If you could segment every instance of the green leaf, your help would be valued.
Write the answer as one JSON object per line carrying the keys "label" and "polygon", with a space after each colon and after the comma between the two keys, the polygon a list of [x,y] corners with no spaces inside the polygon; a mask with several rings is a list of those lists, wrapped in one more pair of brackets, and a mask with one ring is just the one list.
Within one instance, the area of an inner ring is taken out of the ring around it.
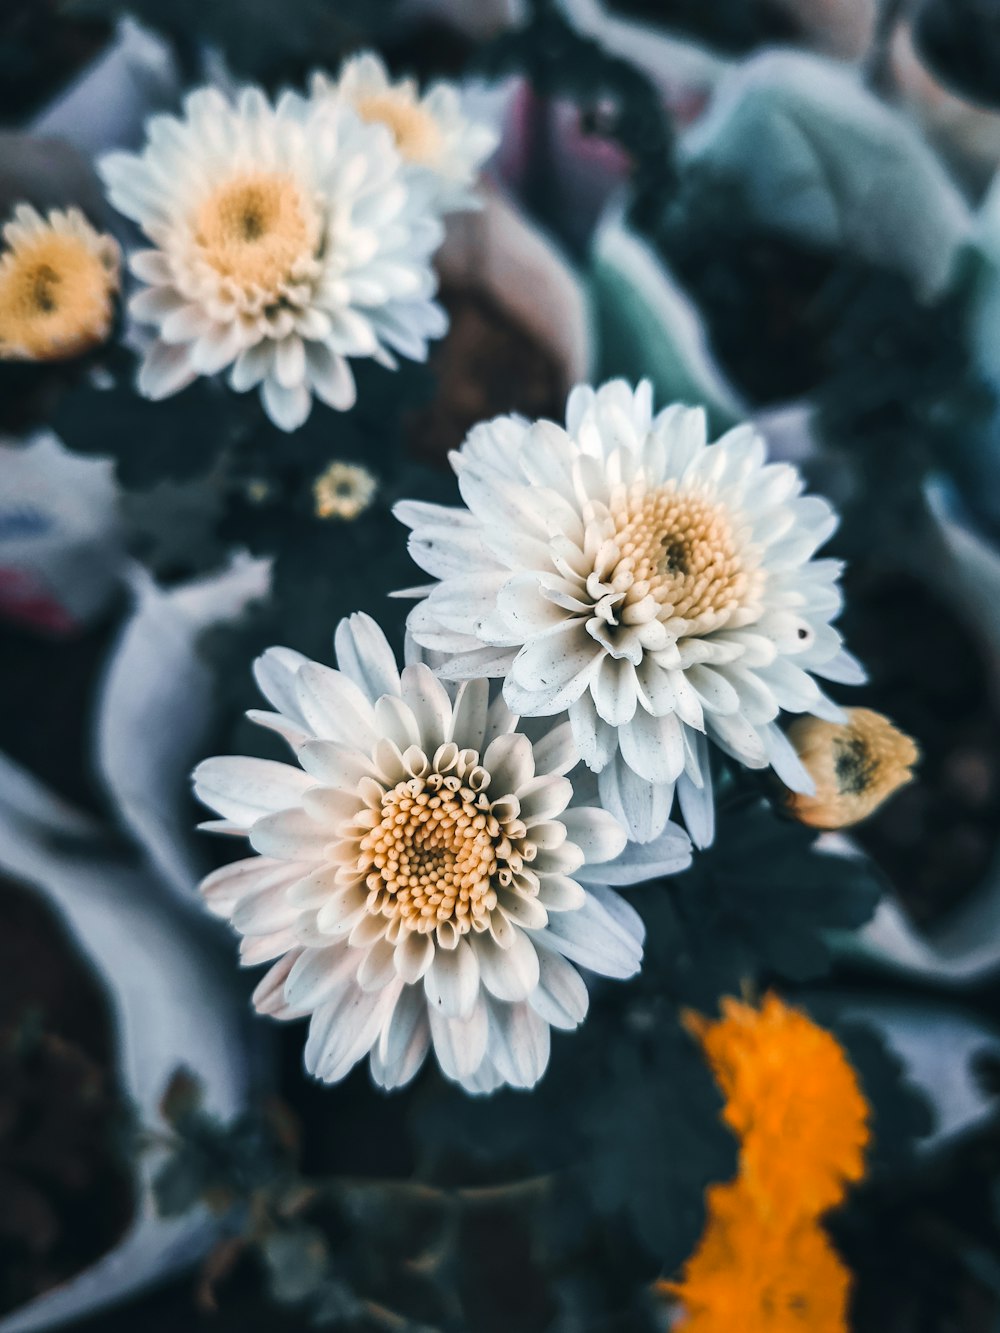
{"label": "green leaf", "polygon": [[816,834],[777,815],[763,799],[722,808],[714,846],[697,855],[690,870],[679,876],[645,886],[631,897],[647,924],[646,958],[639,984],[708,1011],[721,994],[738,992],[743,982],[773,974],[794,982],[824,975],[833,960],[826,934],[833,930],[854,930],[872,917],[882,889],[875,870],[867,860],[832,855],[815,850]]}
{"label": "green leaf", "polygon": [[210,468],[230,434],[233,423],[225,390],[210,381],[198,380],[186,390],[162,402],[152,402],[140,396],[131,383],[131,374],[122,373],[109,382],[86,382],[64,396],[50,425],[69,449],[84,454],[114,457],[118,479],[124,489],[145,489],[164,479],[182,481],[201,476]]}
{"label": "green leaf", "polygon": [[281,1304],[298,1304],[319,1296],[328,1280],[330,1268],[330,1255],[326,1239],[320,1230],[305,1224],[286,1227],[271,1233],[262,1243],[261,1251],[267,1271],[270,1293]]}
{"label": "green leaf", "polygon": [[693,1249],[704,1226],[704,1191],[711,1182],[732,1178],[736,1169],[736,1143],[720,1121],[722,1098],[698,1048],[679,1025],[676,1011],[656,1012],[656,1025],[642,1044],[620,1041],[611,1056],[607,1078],[597,1096],[580,1110],[593,1161],[588,1177],[597,1210],[611,1222],[625,1223],[666,1273],[675,1270]]}

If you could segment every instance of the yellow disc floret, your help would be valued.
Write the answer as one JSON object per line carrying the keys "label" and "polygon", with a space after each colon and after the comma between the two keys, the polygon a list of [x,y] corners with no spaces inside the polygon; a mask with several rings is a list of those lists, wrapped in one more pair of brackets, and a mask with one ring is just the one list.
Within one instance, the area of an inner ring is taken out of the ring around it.
{"label": "yellow disc floret", "polygon": [[307,202],[293,176],[282,172],[252,171],[229,177],[211,191],[198,208],[193,227],[194,240],[201,260],[243,297],[279,302],[287,287],[308,277],[321,244],[321,227],[318,212]]}

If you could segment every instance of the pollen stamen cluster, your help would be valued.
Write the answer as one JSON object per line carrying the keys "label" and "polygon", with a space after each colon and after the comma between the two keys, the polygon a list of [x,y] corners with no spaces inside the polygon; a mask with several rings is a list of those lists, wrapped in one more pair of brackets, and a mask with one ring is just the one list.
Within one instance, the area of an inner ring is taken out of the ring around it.
{"label": "pollen stamen cluster", "polygon": [[638,601],[648,596],[673,617],[696,621],[703,616],[720,617],[742,605],[748,589],[748,574],[728,516],[724,508],[697,495],[679,492],[673,482],[650,491],[637,484],[623,493],[611,507],[616,530],[614,541],[621,554],[612,581],[623,589],[628,582],[628,601]]}
{"label": "pollen stamen cluster", "polygon": [[320,222],[303,199],[299,187],[290,175],[279,172],[255,171],[227,179],[202,202],[195,219],[193,233],[202,261],[246,296],[278,301],[286,284],[304,279],[320,247]]}
{"label": "pollen stamen cluster", "polygon": [[536,852],[527,841],[516,798],[508,795],[492,802],[486,792],[490,779],[474,750],[457,751],[454,745],[441,746],[427,772],[398,782],[382,796],[379,821],[360,842],[368,890],[367,910],[399,922],[398,928],[428,934],[449,923],[459,935],[487,930],[497,902],[497,888],[510,884]]}

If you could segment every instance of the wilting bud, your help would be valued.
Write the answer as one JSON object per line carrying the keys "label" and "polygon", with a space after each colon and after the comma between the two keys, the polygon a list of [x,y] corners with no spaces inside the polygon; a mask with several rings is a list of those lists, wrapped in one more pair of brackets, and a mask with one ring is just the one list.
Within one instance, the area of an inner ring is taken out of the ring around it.
{"label": "wilting bud", "polygon": [[0,258],[0,359],[24,361],[58,361],[78,356],[108,340],[113,325],[115,300],[120,284],[120,251],[114,239],[93,229],[78,209],[53,210],[44,218],[27,204],[21,204],[3,231],[4,248]]}
{"label": "wilting bud", "polygon": [[313,487],[316,516],[322,518],[356,519],[370,504],[377,489],[377,483],[374,477],[363,467],[338,461],[331,464],[316,480]]}
{"label": "wilting bud", "polygon": [[912,779],[912,768],[920,756],[916,744],[881,714],[864,707],[845,709],[848,719],[843,725],[811,717],[800,717],[789,730],[788,737],[817,787],[814,795],[787,793],[787,808],[802,823],[821,829],[837,829],[856,824],[874,812],[892,794]]}

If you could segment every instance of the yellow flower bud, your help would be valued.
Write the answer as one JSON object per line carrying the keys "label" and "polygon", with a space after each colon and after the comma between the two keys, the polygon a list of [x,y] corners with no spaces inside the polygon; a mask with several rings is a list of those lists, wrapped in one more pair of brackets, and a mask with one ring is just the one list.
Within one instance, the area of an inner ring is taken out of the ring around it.
{"label": "yellow flower bud", "polygon": [[787,735],[816,786],[815,795],[788,792],[787,807],[800,822],[821,829],[840,829],[857,823],[871,815],[889,796],[913,779],[912,768],[920,756],[916,743],[881,714],[866,708],[847,708],[847,723],[839,724],[812,717],[798,718]]}

